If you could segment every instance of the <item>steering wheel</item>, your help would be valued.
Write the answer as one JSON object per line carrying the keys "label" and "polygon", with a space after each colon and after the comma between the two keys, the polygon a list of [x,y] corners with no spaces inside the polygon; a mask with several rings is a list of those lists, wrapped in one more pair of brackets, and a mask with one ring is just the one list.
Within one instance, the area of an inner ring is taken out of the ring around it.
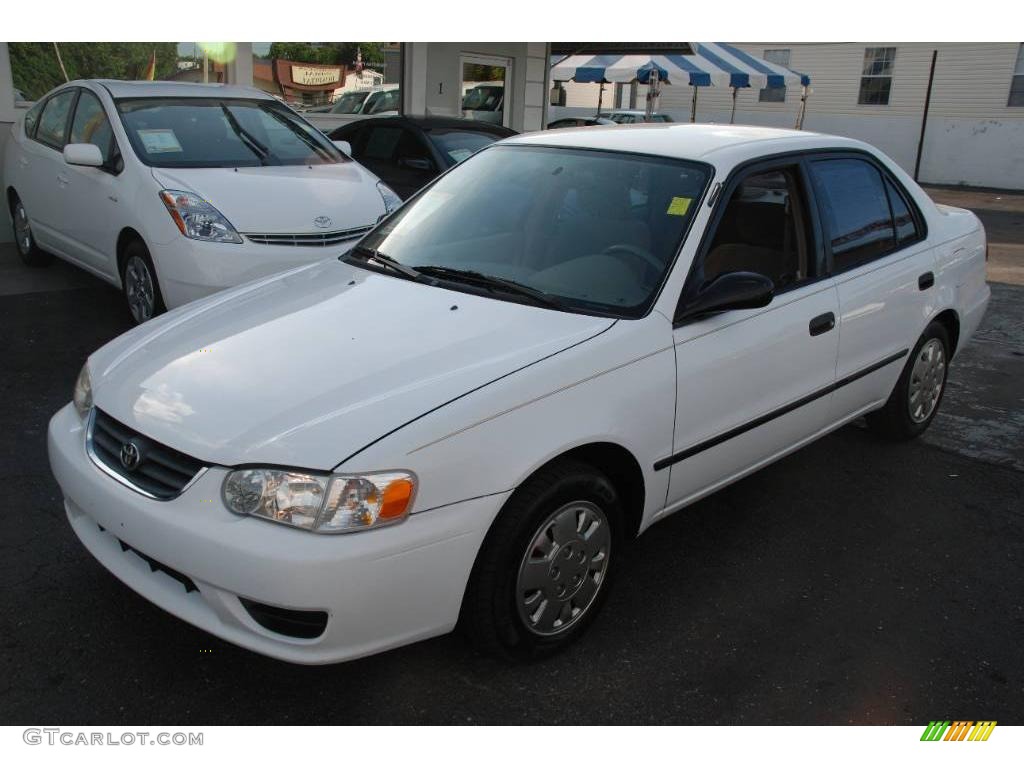
{"label": "steering wheel", "polygon": [[629,255],[644,262],[653,269],[656,276],[664,270],[665,265],[646,249],[628,243],[612,244],[602,251],[603,254],[612,255],[617,253]]}

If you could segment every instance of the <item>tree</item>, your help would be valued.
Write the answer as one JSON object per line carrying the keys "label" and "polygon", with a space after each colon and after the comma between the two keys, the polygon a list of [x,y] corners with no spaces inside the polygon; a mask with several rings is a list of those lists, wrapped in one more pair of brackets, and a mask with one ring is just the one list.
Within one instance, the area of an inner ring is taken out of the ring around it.
{"label": "tree", "polygon": [[[87,43],[58,43],[61,57],[70,79],[99,78],[130,80],[144,77],[152,55],[156,54],[156,79],[167,79],[177,72],[177,43],[157,42],[115,43]],[[52,42],[31,43],[13,42],[8,45],[14,84],[30,100],[35,100],[65,80]]]}
{"label": "tree", "polygon": [[384,43],[376,42],[322,43],[273,42],[268,52],[270,57],[315,64],[339,64],[354,65],[357,57],[357,51],[361,51],[364,64],[384,64]]}

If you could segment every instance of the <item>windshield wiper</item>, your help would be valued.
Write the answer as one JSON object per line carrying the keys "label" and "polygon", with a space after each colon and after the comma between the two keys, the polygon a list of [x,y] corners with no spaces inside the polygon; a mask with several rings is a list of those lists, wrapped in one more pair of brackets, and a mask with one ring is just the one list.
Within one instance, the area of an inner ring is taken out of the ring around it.
{"label": "windshield wiper", "polygon": [[262,165],[267,165],[266,160],[270,153],[269,149],[244,128],[240,124],[234,115],[225,104],[220,104],[221,108],[230,126],[242,142],[246,144],[248,148],[256,154]]}
{"label": "windshield wiper", "polygon": [[360,254],[365,260],[375,262],[396,272],[410,279],[417,280],[421,277],[421,273],[415,269],[407,266],[389,256],[380,253],[377,249],[359,245],[355,247],[352,252]]}
{"label": "windshield wiper", "polygon": [[455,282],[463,282],[513,294],[527,298],[537,304],[560,310],[566,310],[566,305],[554,296],[512,280],[482,273],[476,271],[436,265],[417,266],[417,270],[420,275],[432,276]]}

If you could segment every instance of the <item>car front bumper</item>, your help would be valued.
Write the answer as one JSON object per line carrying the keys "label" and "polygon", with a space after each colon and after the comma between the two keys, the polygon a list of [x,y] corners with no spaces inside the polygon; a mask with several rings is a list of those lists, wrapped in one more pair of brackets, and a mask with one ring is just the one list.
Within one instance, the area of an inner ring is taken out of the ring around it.
{"label": "car front bumper", "polygon": [[[318,535],[227,512],[219,498],[225,468],[211,467],[178,497],[169,501],[152,500],[118,483],[98,468],[85,452],[85,426],[70,403],[52,418],[47,436],[51,468],[62,490],[69,523],[86,548],[121,581],[161,608],[227,641],[281,660],[309,664],[331,663],[364,656],[450,631],[456,624],[470,570],[488,528],[508,494],[467,501],[413,515],[403,524],[374,531],[340,535]],[[288,636],[264,628],[247,610],[239,598],[290,610],[327,612],[324,634],[310,640]]]}
{"label": "car front bumper", "polygon": [[337,257],[351,249],[359,238],[328,246],[266,245],[245,240],[241,243],[213,243],[178,237],[165,244],[151,244],[150,249],[164,301],[169,310],[224,289],[311,263]]}

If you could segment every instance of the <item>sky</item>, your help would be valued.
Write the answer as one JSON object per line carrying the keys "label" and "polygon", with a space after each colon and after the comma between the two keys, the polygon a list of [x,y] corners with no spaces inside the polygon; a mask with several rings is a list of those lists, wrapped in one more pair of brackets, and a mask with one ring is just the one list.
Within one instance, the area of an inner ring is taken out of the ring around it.
{"label": "sky", "polygon": [[[198,44],[193,42],[179,42],[177,48],[179,56],[186,57],[190,57],[194,55],[202,55],[198,48]],[[264,56],[268,55],[271,42],[255,42],[252,44],[254,53],[259,56]]]}

